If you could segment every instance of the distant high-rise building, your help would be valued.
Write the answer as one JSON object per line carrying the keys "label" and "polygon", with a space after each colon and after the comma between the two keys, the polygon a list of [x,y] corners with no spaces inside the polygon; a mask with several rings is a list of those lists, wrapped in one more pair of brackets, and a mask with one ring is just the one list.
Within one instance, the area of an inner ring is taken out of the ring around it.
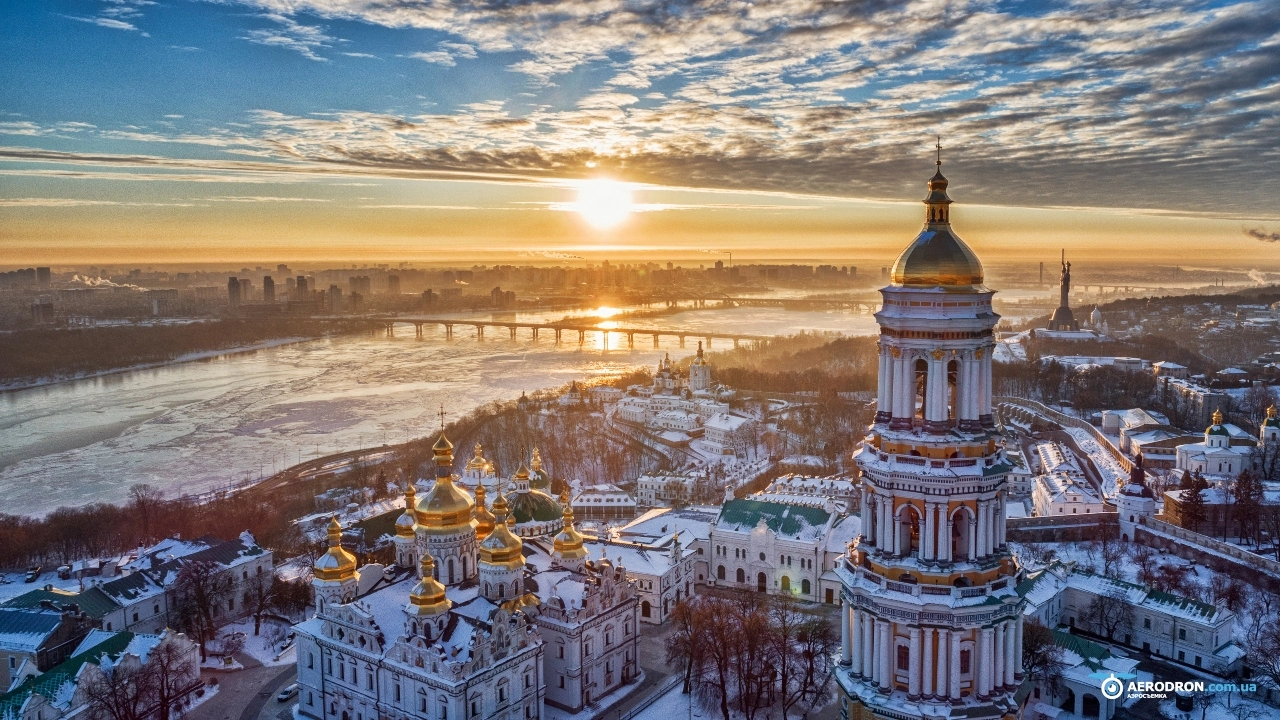
{"label": "distant high-rise building", "polygon": [[277,271],[281,274],[289,274],[290,270],[287,264],[277,264]]}
{"label": "distant high-rise building", "polygon": [[331,284],[328,293],[328,303],[330,312],[341,312],[343,308],[343,296],[341,288],[335,284]]}
{"label": "distant high-rise building", "polygon": [[292,277],[286,277],[286,293],[292,296],[296,288],[296,280]]}
{"label": "distant high-rise building", "polygon": [[275,303],[275,286],[273,278],[270,276],[263,276],[263,302],[268,304]]}
{"label": "distant high-rise building", "polygon": [[397,295],[401,293],[400,279],[399,275],[387,275],[387,293],[393,295]]}
{"label": "distant high-rise building", "polygon": [[351,276],[349,279],[349,291],[352,293],[360,293],[366,295],[370,294],[371,280],[369,276]]}
{"label": "distant high-rise building", "polygon": [[40,296],[30,307],[32,323],[37,324],[52,324],[55,320],[54,305],[52,299],[48,296]]}
{"label": "distant high-rise building", "polygon": [[296,280],[296,292],[299,300],[304,300],[308,299],[309,290],[307,277],[299,275]]}
{"label": "distant high-rise building", "polygon": [[229,305],[233,306],[237,306],[241,303],[242,294],[241,285],[239,279],[234,276],[229,278],[227,285]]}
{"label": "distant high-rise building", "polygon": [[49,287],[51,280],[51,269],[48,267],[37,267],[36,270],[37,284],[41,287]]}

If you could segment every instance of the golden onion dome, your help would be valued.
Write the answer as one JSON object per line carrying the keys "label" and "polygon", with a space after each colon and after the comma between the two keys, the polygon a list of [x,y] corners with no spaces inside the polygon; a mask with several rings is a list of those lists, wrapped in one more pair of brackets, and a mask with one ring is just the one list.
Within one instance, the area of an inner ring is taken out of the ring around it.
{"label": "golden onion dome", "polygon": [[589,554],[584,545],[584,538],[574,527],[574,516],[571,508],[569,495],[567,491],[561,495],[561,503],[564,509],[563,514],[563,530],[553,538],[554,556],[566,559],[586,559]]}
{"label": "golden onion dome", "polygon": [[475,491],[475,508],[474,515],[477,522],[476,527],[476,534],[477,540],[482,540],[492,532],[495,526],[495,516],[487,509],[485,500],[486,492],[485,488],[482,484],[478,484]]}
{"label": "golden onion dome", "polygon": [[469,494],[454,484],[452,472],[453,459],[452,446],[443,433],[433,448],[436,476],[435,484],[426,497],[417,504],[416,511],[417,524],[430,533],[440,533],[453,532],[464,529],[472,520],[473,502]]}
{"label": "golden onion dome", "polygon": [[468,462],[467,469],[477,470],[483,472],[488,465],[488,462],[483,455],[483,449],[481,444],[477,442],[475,446],[473,458]]}
{"label": "golden onion dome", "polygon": [[342,527],[334,515],[328,526],[328,550],[316,560],[313,570],[315,578],[325,581],[344,581],[354,578],[356,569],[356,559],[354,555],[344,549],[341,544]]}
{"label": "golden onion dome", "polygon": [[946,192],[949,181],[941,174],[940,167],[928,184],[930,193],[924,201],[926,205],[926,226],[911,244],[897,258],[891,271],[891,282],[896,285],[926,287],[974,286],[983,284],[984,272],[981,263],[973,252],[951,229],[949,219],[949,206],[952,202]]}
{"label": "golden onion dome", "polygon": [[1277,419],[1277,409],[1274,404],[1266,409],[1266,418],[1263,423],[1263,427],[1271,427],[1280,426],[1280,420]]}
{"label": "golden onion dome", "polygon": [[510,520],[505,497],[500,491],[493,504],[493,510],[495,517],[495,526],[491,533],[479,544],[478,551],[479,561],[490,565],[503,566],[513,569],[523,567],[525,563],[522,551],[523,544],[521,539],[512,532],[508,524]]}
{"label": "golden onion dome", "polygon": [[531,470],[536,473],[542,470],[542,460],[538,448],[534,447],[532,450],[532,455],[530,463]]}
{"label": "golden onion dome", "polygon": [[447,599],[445,587],[434,577],[434,560],[429,552],[424,552],[419,564],[420,581],[411,592],[410,599],[409,611],[419,616],[428,615],[437,615],[447,612],[451,606],[451,601]]}
{"label": "golden onion dome", "polygon": [[415,489],[413,483],[409,482],[405,492],[405,512],[396,520],[395,527],[395,532],[397,537],[401,537],[410,538],[414,537],[416,523],[414,514],[415,508]]}

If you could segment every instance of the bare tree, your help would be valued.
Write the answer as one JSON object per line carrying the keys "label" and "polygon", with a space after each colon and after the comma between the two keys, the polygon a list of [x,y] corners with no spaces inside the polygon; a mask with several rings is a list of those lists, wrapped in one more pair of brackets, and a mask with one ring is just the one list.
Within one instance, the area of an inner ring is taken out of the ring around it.
{"label": "bare tree", "polygon": [[1132,607],[1125,597],[1121,589],[1115,588],[1106,593],[1098,595],[1089,604],[1082,615],[1082,619],[1089,623],[1096,632],[1114,641],[1117,632],[1127,632],[1132,630],[1134,617]]}
{"label": "bare tree", "polygon": [[128,506],[134,513],[140,525],[140,536],[144,542],[149,542],[152,538],[152,527],[163,501],[164,494],[162,490],[146,483],[132,485],[129,490]]}
{"label": "bare tree", "polygon": [[1026,620],[1023,627],[1023,667],[1028,678],[1042,687],[1051,699],[1061,690],[1063,682],[1063,672],[1066,668],[1063,649],[1055,643],[1051,630],[1035,620]]}
{"label": "bare tree", "polygon": [[147,716],[151,700],[150,680],[146,676],[144,667],[126,663],[103,669],[99,666],[100,671],[84,678],[78,688],[87,702],[87,714],[94,720],[142,720]]}
{"label": "bare tree", "polygon": [[220,564],[210,561],[200,560],[184,564],[175,579],[174,588],[181,624],[196,632],[201,650],[202,661],[206,656],[206,643],[213,638],[216,630],[216,616],[225,602],[231,598],[233,589],[230,576]]}
{"label": "bare tree", "polygon": [[1137,580],[1146,585],[1154,585],[1154,575],[1158,565],[1158,555],[1151,547],[1134,543],[1131,546],[1129,555],[1131,560],[1138,568]]}
{"label": "bare tree", "polygon": [[271,575],[259,573],[251,578],[245,585],[245,600],[246,608],[254,618],[254,636],[259,635],[263,617],[269,612],[276,607],[277,603],[275,584]]}
{"label": "bare tree", "polygon": [[169,720],[170,715],[178,700],[189,692],[193,686],[200,683],[198,669],[180,645],[175,638],[167,637],[153,649],[144,668],[149,679],[150,689],[154,700],[155,716],[159,720]]}

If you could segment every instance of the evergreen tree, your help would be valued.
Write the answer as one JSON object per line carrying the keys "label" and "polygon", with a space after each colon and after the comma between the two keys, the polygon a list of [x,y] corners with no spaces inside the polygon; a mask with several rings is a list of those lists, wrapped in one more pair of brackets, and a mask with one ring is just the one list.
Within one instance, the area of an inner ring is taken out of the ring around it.
{"label": "evergreen tree", "polygon": [[1184,490],[1182,496],[1182,518],[1184,527],[1197,532],[1199,527],[1205,520],[1207,515],[1203,491],[1207,488],[1207,484],[1198,472],[1191,476],[1189,487]]}

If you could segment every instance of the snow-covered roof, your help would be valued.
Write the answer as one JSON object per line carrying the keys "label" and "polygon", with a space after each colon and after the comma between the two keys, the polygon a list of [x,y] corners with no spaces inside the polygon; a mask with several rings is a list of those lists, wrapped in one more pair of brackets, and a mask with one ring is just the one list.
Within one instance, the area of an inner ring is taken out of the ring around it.
{"label": "snow-covered roof", "polygon": [[835,518],[826,509],[795,504],[764,501],[752,499],[734,499],[722,505],[720,514],[716,521],[716,528],[721,529],[749,532],[762,522],[778,536],[794,539],[812,541],[820,539]]}
{"label": "snow-covered roof", "polygon": [[0,649],[31,653],[35,652],[62,623],[62,616],[60,612],[7,609],[0,609]]}
{"label": "snow-covered roof", "polygon": [[724,413],[717,413],[707,420],[705,424],[705,428],[731,432],[736,430],[751,421],[747,418],[741,417]]}

